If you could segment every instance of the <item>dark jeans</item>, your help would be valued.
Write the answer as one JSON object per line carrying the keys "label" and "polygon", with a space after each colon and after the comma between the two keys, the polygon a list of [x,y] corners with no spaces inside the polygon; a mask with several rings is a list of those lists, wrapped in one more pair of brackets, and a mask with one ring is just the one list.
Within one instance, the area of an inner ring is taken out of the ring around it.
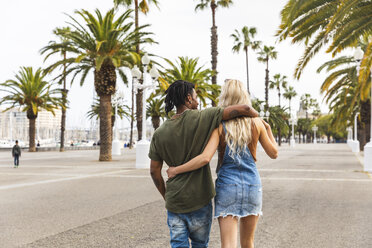
{"label": "dark jeans", "polygon": [[168,220],[167,220],[170,231],[171,240],[170,242],[172,248],[186,248],[190,247],[189,240],[191,240],[191,244],[193,248],[203,248],[208,247],[209,240],[209,236],[212,222],[212,206],[211,202],[202,208],[192,212],[188,213],[179,214],[168,211]]}
{"label": "dark jeans", "polygon": [[14,155],[14,165],[17,166],[19,165],[19,155]]}

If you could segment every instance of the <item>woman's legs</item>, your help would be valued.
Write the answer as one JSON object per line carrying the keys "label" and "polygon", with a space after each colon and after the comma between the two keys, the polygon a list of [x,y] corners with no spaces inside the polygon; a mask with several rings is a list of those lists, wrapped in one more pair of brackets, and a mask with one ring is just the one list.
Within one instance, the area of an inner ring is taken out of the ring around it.
{"label": "woman's legs", "polygon": [[249,215],[251,216],[244,217],[240,219],[240,238],[241,248],[254,248],[254,236],[259,217],[254,215]]}
{"label": "woman's legs", "polygon": [[220,217],[218,218],[220,230],[221,242],[221,248],[236,248],[237,246],[238,225],[238,218],[231,216],[227,216],[225,217]]}

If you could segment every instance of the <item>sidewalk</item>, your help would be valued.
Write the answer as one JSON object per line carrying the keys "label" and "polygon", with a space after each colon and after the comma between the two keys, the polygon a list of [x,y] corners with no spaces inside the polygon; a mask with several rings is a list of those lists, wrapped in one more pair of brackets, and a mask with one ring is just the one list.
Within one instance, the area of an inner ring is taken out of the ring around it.
{"label": "sidewalk", "polygon": [[[37,158],[32,154],[25,154],[20,168],[16,169],[4,166],[5,157],[0,152],[0,223],[0,243],[5,247],[150,247],[169,247],[169,238],[164,203],[152,182],[147,169],[138,170],[133,167],[135,154],[133,150],[107,163],[97,162],[98,155],[97,151],[79,151],[60,153],[44,153]],[[367,174],[362,172],[362,167],[355,155],[343,144],[298,145],[294,150],[285,145],[280,148],[278,160],[270,160],[264,153],[259,153],[257,163],[263,183],[263,215],[260,219],[256,233],[256,247],[264,248],[351,247],[372,247],[372,196],[372,180]],[[210,240],[210,247],[220,247],[218,222],[214,220]],[[216,161],[215,157],[211,165],[215,169]]]}

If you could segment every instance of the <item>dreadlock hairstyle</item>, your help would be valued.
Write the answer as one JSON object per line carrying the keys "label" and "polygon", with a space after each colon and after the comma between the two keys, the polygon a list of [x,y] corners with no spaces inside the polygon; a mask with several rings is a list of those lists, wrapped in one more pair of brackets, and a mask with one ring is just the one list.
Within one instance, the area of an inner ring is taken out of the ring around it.
{"label": "dreadlock hairstyle", "polygon": [[181,80],[177,80],[169,86],[165,93],[166,93],[165,102],[165,110],[167,114],[175,107],[185,104],[185,98],[186,100],[188,94],[192,95],[193,90],[195,85],[191,83],[186,81]]}

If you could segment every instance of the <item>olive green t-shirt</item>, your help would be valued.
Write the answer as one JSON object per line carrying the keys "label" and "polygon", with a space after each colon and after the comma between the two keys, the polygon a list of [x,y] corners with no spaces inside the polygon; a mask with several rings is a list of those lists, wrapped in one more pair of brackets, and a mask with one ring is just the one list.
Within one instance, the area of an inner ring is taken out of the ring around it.
{"label": "olive green t-shirt", "polygon": [[[223,113],[223,109],[218,107],[213,107],[202,111],[196,110],[187,110],[178,118],[165,121],[155,132],[152,138],[149,154],[150,159],[157,161],[165,161],[167,165],[172,166],[182,165],[202,153],[214,129],[218,127],[222,120]],[[180,174],[166,182],[166,191],[165,195],[166,203],[166,208],[170,211],[176,213],[187,213],[201,208],[207,204],[214,197],[215,193],[212,177],[209,164],[198,169],[187,173]]]}

